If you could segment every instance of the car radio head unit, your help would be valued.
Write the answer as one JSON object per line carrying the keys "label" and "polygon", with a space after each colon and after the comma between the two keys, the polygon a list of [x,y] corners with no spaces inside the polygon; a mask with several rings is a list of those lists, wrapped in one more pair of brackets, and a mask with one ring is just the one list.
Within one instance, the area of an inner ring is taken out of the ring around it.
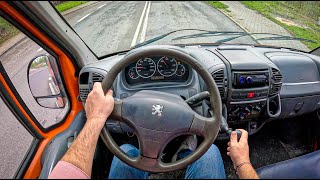
{"label": "car radio head unit", "polygon": [[247,74],[245,73],[234,73],[234,78],[233,83],[234,87],[239,88],[243,88],[258,87],[267,86],[268,84],[268,73]]}

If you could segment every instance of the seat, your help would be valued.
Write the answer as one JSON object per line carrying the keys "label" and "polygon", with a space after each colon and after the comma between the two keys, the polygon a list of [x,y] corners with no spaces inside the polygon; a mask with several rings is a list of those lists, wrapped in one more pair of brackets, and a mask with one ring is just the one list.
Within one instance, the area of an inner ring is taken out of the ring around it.
{"label": "seat", "polygon": [[277,163],[259,168],[257,172],[260,178],[273,179],[307,179],[319,179],[320,177],[320,150],[314,152],[295,158]]}

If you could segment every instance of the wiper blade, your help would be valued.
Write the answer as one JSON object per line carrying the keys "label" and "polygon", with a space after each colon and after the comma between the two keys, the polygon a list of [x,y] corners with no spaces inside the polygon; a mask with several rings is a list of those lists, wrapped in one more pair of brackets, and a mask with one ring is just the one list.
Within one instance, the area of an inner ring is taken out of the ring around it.
{"label": "wiper blade", "polygon": [[[218,35],[237,34],[235,35],[246,33],[244,32],[237,32],[219,31],[212,31],[200,29],[180,29],[178,30],[172,31],[159,36],[153,38],[141,43],[137,44],[130,49],[132,49],[146,45],[152,43],[161,39],[171,34],[181,31],[201,31],[206,33],[199,33],[202,35]],[[194,34],[195,38],[200,34]],[[185,36],[182,36],[178,38],[182,38]],[[175,40],[177,40],[177,38],[172,39]]]}
{"label": "wiper blade", "polygon": [[202,33],[193,34],[189,35],[186,35],[174,38],[171,40],[189,39],[193,38],[206,37],[216,36],[227,35],[232,35],[236,37],[231,37],[219,40],[214,43],[222,43],[226,42],[242,37],[252,35],[272,35],[272,36],[261,38],[255,39],[256,41],[263,40],[297,40],[309,42],[313,43],[317,43],[315,41],[303,38],[300,38],[282,35],[270,33],[250,33],[244,32],[224,31],[212,31],[200,29],[180,29],[178,30],[172,31],[159,36],[155,37],[144,42],[136,45],[131,48],[132,49],[146,45],[154,42],[164,38],[165,37],[171,34],[181,31],[202,31]]}
{"label": "wiper blade", "polygon": [[192,38],[205,37],[221,35],[237,35],[239,36],[231,37],[227,38],[216,41],[216,43],[222,43],[230,41],[244,36],[253,35],[273,35],[271,36],[266,37],[262,38],[259,38],[255,39],[256,41],[263,40],[297,40],[309,42],[314,43],[318,43],[312,40],[303,38],[299,38],[295,37],[282,35],[270,33],[255,33],[237,32],[225,32],[220,34],[216,33],[213,33],[213,34],[209,32],[210,33],[200,33],[191,35],[181,36],[173,39],[171,40],[187,39]]}
{"label": "wiper blade", "polygon": [[290,36],[279,36],[277,37],[269,37],[259,38],[255,40],[297,40],[309,42],[314,43],[318,43],[314,41],[309,39],[301,38],[294,37]]}
{"label": "wiper blade", "polygon": [[219,36],[222,35],[245,35],[249,33],[243,32],[236,32],[220,31],[211,31],[206,33],[201,33],[189,35],[182,36],[174,38],[172,40],[189,39],[201,37]]}

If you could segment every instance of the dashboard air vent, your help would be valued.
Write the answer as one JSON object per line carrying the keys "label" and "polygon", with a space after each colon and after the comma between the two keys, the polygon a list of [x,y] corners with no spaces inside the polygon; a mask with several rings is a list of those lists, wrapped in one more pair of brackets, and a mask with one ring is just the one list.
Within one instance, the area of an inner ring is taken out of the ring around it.
{"label": "dashboard air vent", "polygon": [[92,81],[93,83],[98,82],[102,82],[104,77],[103,75],[97,73],[93,73],[92,76]]}
{"label": "dashboard air vent", "polygon": [[80,98],[83,102],[84,101],[86,100],[88,95],[90,91],[89,89],[85,88],[80,88]]}
{"label": "dashboard air vent", "polygon": [[220,69],[212,73],[212,77],[213,77],[218,87],[220,94],[221,98],[225,97],[224,96],[224,70],[222,69]]}
{"label": "dashboard air vent", "polygon": [[282,76],[279,70],[275,69],[272,69],[271,85],[271,93],[269,94],[273,95],[278,93],[279,91],[280,93],[282,82]]}

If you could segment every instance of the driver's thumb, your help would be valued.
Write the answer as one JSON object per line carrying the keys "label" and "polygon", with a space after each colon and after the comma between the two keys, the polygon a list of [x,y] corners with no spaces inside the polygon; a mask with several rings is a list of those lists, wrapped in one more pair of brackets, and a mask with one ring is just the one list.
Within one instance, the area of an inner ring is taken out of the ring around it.
{"label": "driver's thumb", "polygon": [[233,130],[230,136],[230,140],[231,144],[233,143],[237,143],[238,142],[237,139],[237,133],[234,131]]}

